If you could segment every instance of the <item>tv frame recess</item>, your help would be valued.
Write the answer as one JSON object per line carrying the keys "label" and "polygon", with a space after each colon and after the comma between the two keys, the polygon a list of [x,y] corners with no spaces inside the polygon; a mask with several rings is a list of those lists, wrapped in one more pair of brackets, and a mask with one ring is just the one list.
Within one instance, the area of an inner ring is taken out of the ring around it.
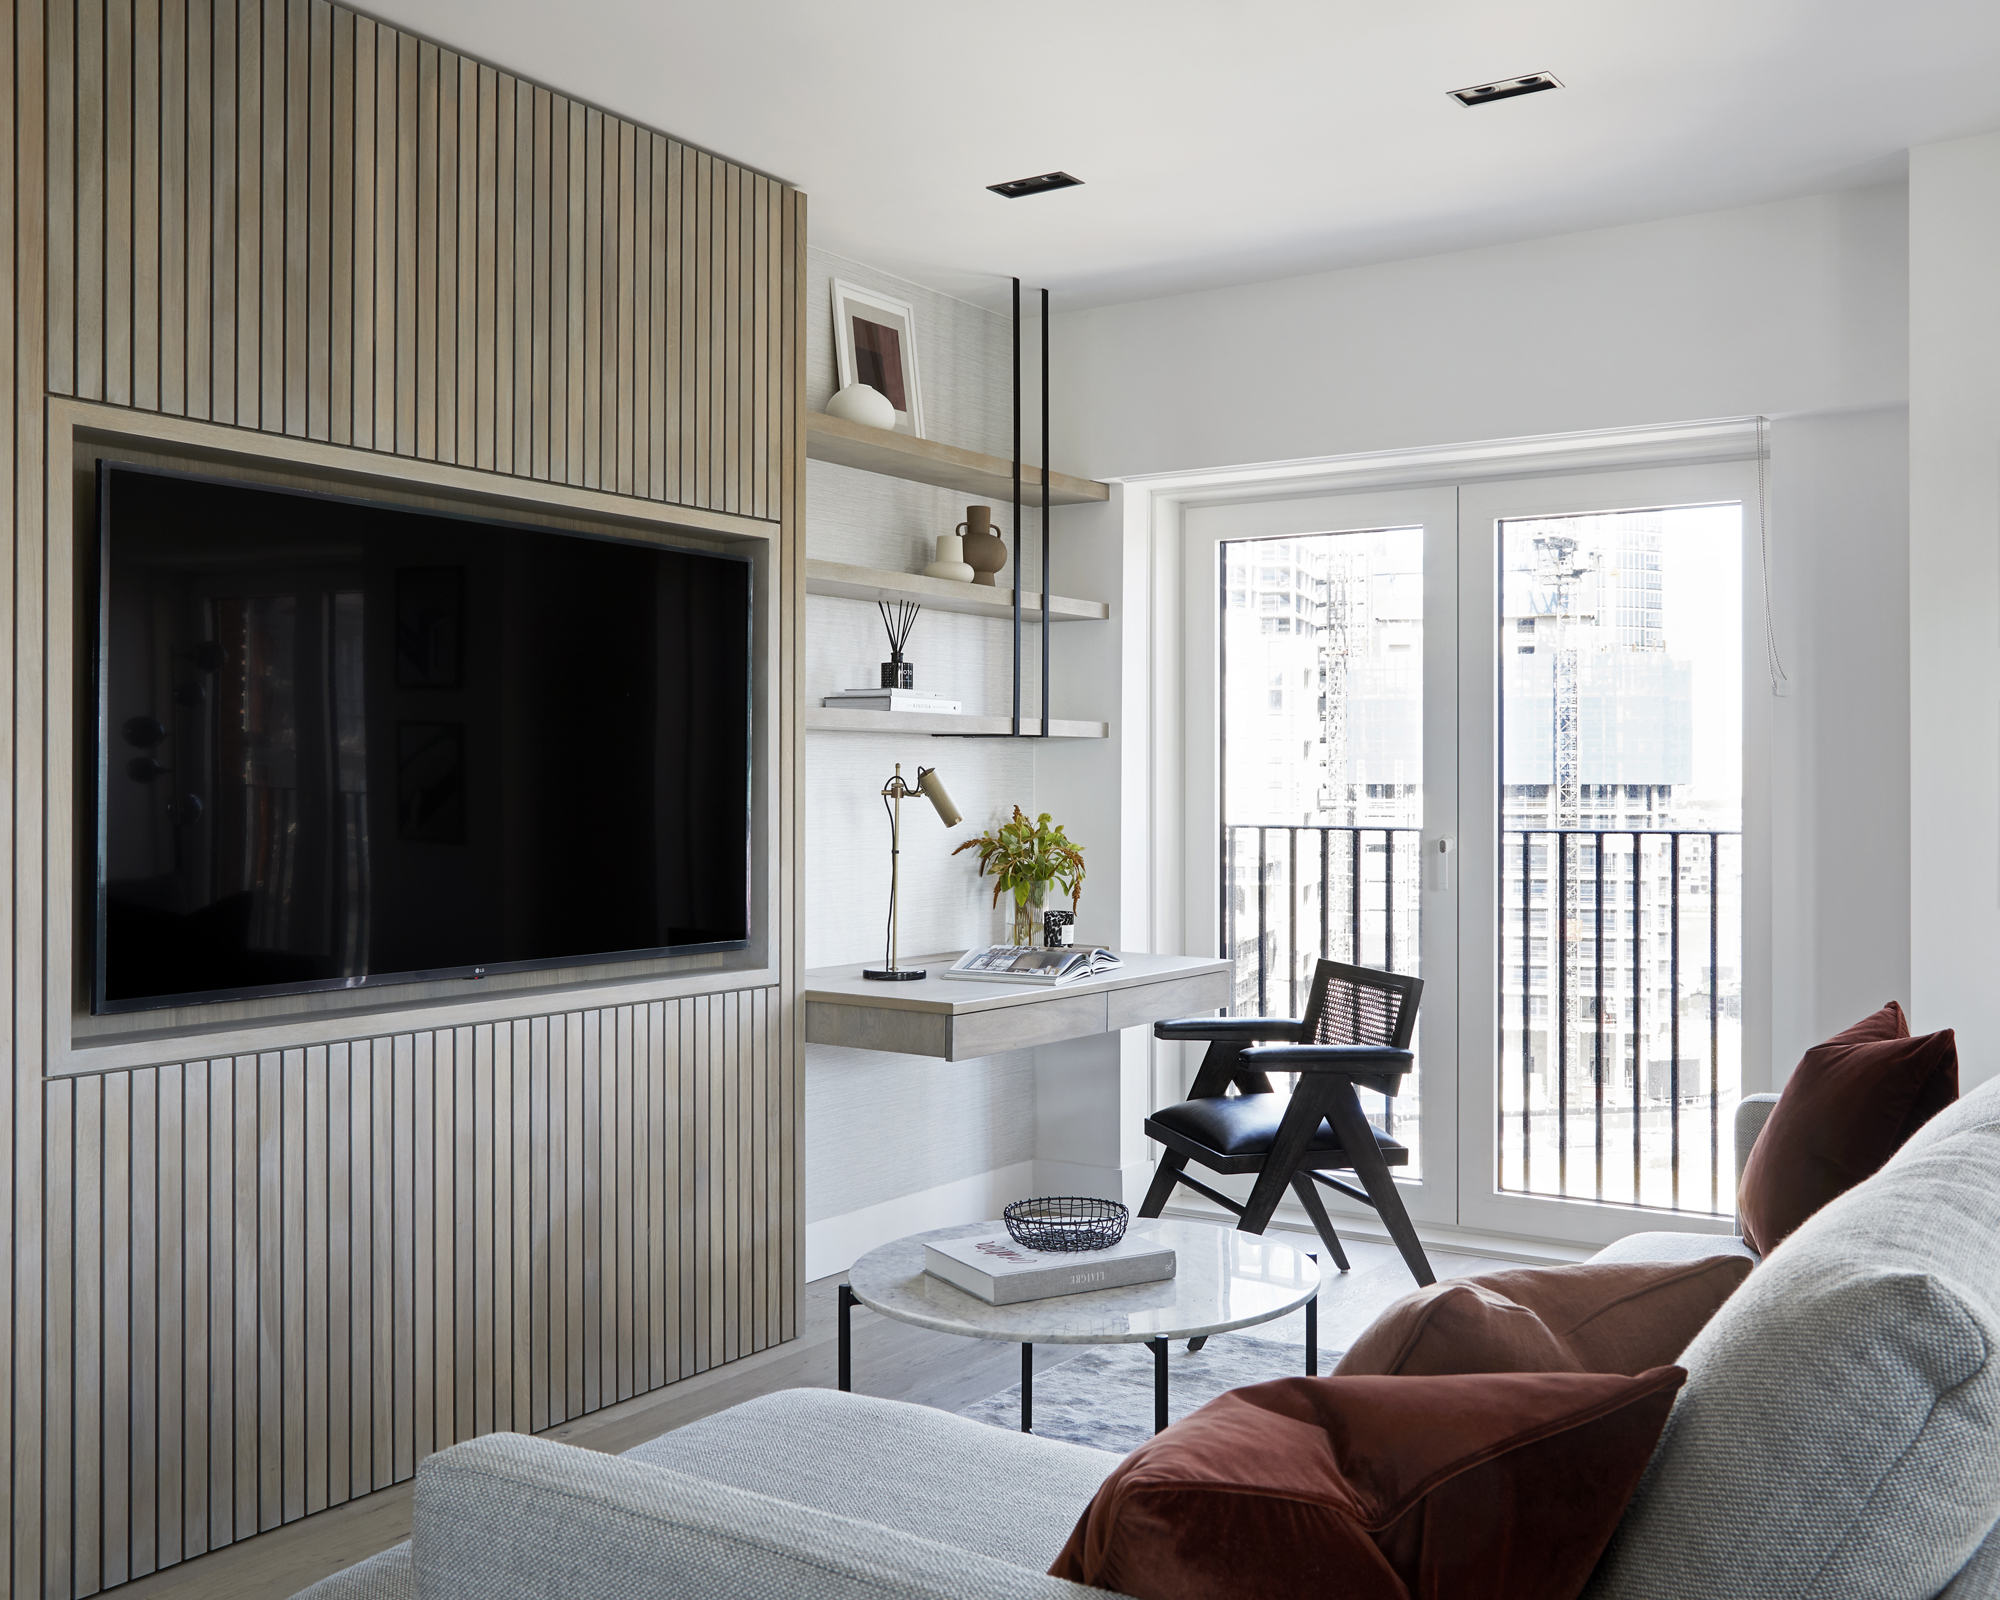
{"label": "tv frame recess", "polygon": [[[104,455],[95,462],[96,590],[91,658],[95,707],[94,832],[90,991],[93,1016],[110,1016],[331,991],[375,991],[439,981],[480,981],[497,974],[564,970],[749,949],[756,929],[754,876],[756,667],[758,649],[754,562],[747,556],[687,544],[556,527],[461,511],[425,508],[351,494],[276,485],[211,473],[141,464]],[[746,579],[743,812],[743,909],[745,933],[742,938],[388,972],[112,1000],[106,997],[108,928],[109,782],[115,737],[109,700],[112,504],[110,482],[113,471],[171,479],[502,530],[681,553],[744,566]]]}

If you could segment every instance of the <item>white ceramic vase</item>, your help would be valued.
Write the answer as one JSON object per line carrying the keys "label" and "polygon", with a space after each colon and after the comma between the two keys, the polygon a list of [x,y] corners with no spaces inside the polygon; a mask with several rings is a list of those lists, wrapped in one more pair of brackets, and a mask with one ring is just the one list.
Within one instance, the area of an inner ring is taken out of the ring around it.
{"label": "white ceramic vase", "polygon": [[886,430],[894,430],[897,412],[889,399],[873,386],[857,382],[846,386],[831,397],[826,408],[828,414],[859,424]]}
{"label": "white ceramic vase", "polygon": [[963,559],[963,539],[956,534],[936,535],[936,559],[924,569],[923,575],[938,579],[968,583],[974,581],[975,569]]}

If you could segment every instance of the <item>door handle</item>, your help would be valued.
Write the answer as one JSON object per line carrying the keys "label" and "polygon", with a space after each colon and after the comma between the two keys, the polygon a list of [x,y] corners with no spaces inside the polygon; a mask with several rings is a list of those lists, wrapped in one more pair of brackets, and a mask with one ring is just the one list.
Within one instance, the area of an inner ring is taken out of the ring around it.
{"label": "door handle", "polygon": [[1424,844],[1424,863],[1423,888],[1428,891],[1447,892],[1453,888],[1453,866],[1455,855],[1455,840],[1448,837],[1437,837]]}

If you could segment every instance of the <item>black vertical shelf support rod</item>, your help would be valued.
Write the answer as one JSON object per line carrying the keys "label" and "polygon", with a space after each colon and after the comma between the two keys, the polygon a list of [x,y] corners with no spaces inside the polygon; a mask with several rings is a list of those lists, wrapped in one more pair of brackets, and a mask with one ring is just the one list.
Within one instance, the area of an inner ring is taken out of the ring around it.
{"label": "black vertical shelf support rod", "polygon": [[1046,739],[1051,734],[1051,654],[1050,521],[1051,439],[1049,353],[1050,341],[1049,291],[1044,287],[1041,291],[1041,523],[1041,689],[1042,705],[1041,736]]}
{"label": "black vertical shelf support rod", "polygon": [[1012,412],[1013,434],[1012,489],[1012,528],[1016,569],[1013,584],[1013,644],[1011,736],[1021,737],[1022,559],[1024,548],[1020,527],[1022,461],[1021,438],[1021,367],[1020,280],[1015,276],[1012,281]]}

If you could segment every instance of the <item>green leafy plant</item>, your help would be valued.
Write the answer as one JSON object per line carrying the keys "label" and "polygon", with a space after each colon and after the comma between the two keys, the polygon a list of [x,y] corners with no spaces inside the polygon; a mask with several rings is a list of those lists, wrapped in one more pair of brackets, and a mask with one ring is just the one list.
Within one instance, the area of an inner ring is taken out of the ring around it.
{"label": "green leafy plant", "polygon": [[994,877],[993,905],[997,908],[1003,893],[1013,894],[1018,938],[1027,921],[1029,904],[1039,904],[1049,884],[1056,884],[1070,897],[1073,909],[1077,905],[1086,872],[1082,848],[1068,839],[1062,827],[1053,824],[1050,813],[1042,813],[1032,824],[1017,804],[1010,823],[959,844],[953,855],[972,849],[978,853],[980,874]]}

